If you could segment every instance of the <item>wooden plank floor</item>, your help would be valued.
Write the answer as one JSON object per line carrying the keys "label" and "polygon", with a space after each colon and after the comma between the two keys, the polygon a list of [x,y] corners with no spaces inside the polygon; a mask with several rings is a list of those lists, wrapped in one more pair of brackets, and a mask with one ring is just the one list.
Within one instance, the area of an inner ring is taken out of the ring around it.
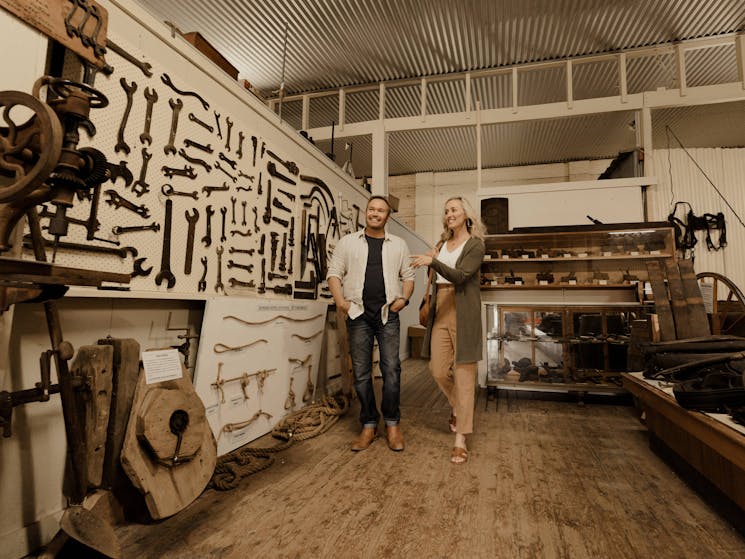
{"label": "wooden plank floor", "polygon": [[[116,528],[126,558],[420,558],[708,558],[745,557],[745,539],[678,478],[648,447],[647,432],[630,406],[538,400],[502,393],[497,410],[493,401],[484,412],[485,392],[479,393],[469,463],[461,467],[448,463],[452,436],[447,430],[448,406],[430,378],[425,360],[404,361],[402,383],[402,424],[407,446],[403,453],[392,453],[381,438],[365,451],[353,454],[348,448],[358,429],[356,407],[326,434],[298,444],[281,454],[271,468],[243,480],[236,490],[225,492],[208,491],[178,515],[152,525],[133,524]],[[274,444],[261,439],[256,446]]]}

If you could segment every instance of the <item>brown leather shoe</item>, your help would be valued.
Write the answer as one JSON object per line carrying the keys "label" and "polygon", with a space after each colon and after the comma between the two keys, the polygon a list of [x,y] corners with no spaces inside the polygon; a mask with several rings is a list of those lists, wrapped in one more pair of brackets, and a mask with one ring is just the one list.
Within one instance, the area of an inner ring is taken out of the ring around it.
{"label": "brown leather shoe", "polygon": [[363,428],[358,437],[352,445],[351,450],[354,451],[361,451],[367,449],[372,443],[376,437],[376,428],[372,427],[363,427]]}
{"label": "brown leather shoe", "polygon": [[396,451],[404,451],[404,438],[399,425],[394,425],[392,426],[386,426],[386,430],[388,445],[391,450]]}

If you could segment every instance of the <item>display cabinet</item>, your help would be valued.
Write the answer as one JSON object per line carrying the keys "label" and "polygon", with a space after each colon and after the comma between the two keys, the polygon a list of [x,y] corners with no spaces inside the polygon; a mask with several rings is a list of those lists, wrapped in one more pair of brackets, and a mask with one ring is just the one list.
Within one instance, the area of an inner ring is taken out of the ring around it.
{"label": "display cabinet", "polygon": [[576,226],[564,228],[538,229],[530,232],[489,235],[485,237],[486,253],[482,267],[482,284],[484,289],[565,289],[622,288],[633,289],[647,278],[645,262],[651,259],[675,259],[674,233],[672,227],[607,226],[606,230],[597,226]]}
{"label": "display cabinet", "polygon": [[631,321],[645,317],[646,309],[641,305],[581,306],[547,305],[503,305],[487,302],[484,306],[486,332],[485,355],[487,386],[527,390],[546,389],[591,392],[603,391],[616,392],[621,390],[621,373],[627,371],[627,358]]}

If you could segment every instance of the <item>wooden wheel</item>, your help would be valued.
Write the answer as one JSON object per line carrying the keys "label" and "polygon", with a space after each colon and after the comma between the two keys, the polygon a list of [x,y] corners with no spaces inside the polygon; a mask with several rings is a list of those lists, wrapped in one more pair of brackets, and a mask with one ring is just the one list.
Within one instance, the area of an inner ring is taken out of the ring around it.
{"label": "wooden wheel", "polygon": [[712,286],[712,306],[710,314],[710,320],[712,334],[735,334],[745,328],[745,296],[739,288],[728,278],[720,274],[712,272],[703,272],[696,275],[700,285],[708,284]]}

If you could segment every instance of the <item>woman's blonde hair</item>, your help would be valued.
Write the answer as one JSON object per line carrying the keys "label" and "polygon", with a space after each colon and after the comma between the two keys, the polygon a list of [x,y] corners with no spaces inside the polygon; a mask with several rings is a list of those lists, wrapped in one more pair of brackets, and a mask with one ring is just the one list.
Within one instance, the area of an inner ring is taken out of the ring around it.
{"label": "woman's blonde hair", "polygon": [[[476,237],[483,240],[486,232],[486,229],[479,216],[475,211],[467,199],[459,196],[455,196],[447,199],[445,205],[449,202],[455,200],[460,202],[466,216],[466,227],[471,236]],[[444,242],[452,237],[452,232],[448,227],[443,210],[443,217],[442,221],[443,227],[443,231],[441,235],[441,241]]]}

